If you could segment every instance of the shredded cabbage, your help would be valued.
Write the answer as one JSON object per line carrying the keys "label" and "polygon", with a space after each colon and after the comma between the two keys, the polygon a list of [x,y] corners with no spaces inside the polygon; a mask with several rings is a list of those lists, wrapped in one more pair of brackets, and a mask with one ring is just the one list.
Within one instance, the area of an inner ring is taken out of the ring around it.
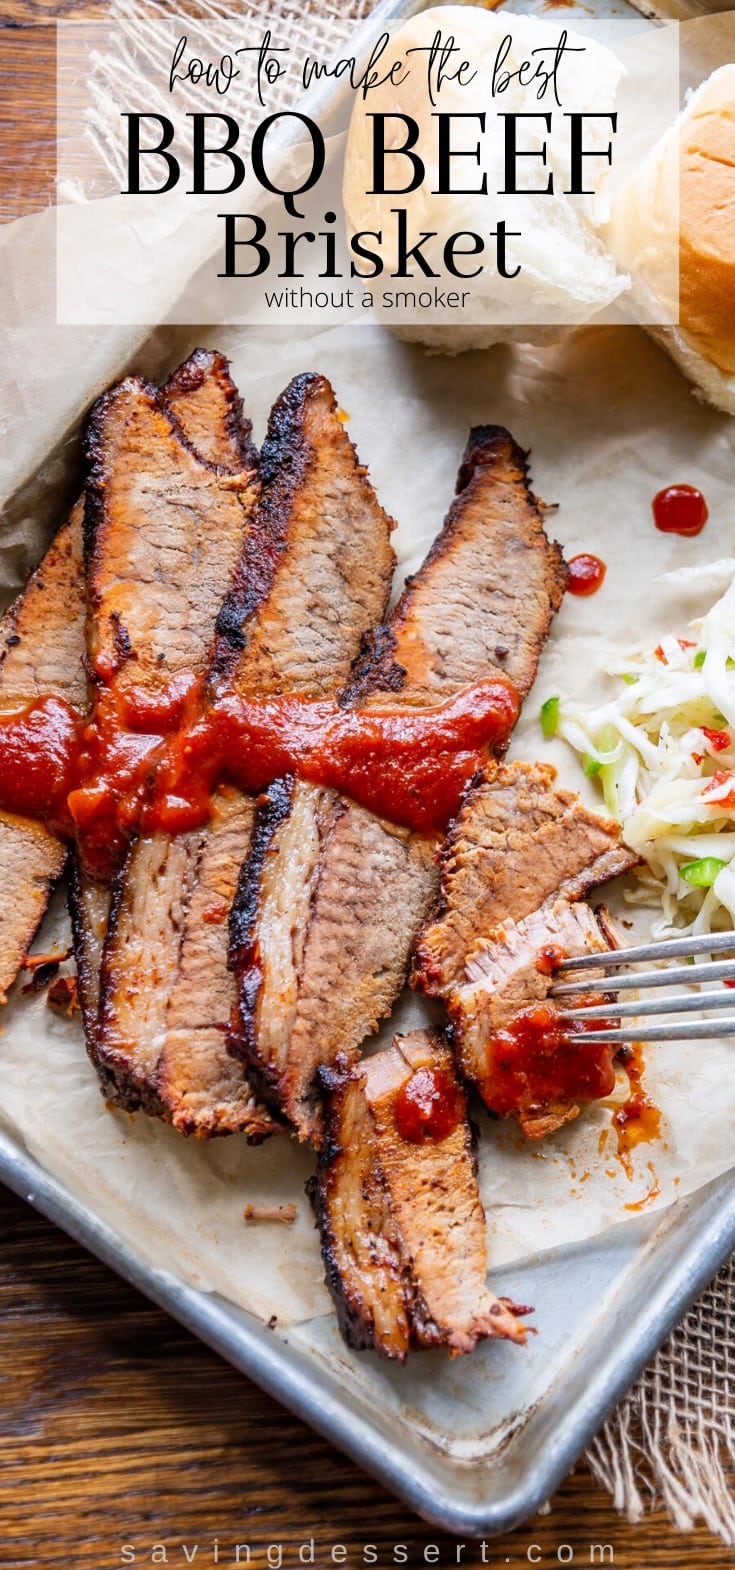
{"label": "shredded cabbage", "polygon": [[[632,655],[605,669],[620,687],[611,701],[593,708],[563,697],[554,708],[555,732],[579,754],[585,774],[600,786],[608,812],[620,822],[623,841],[643,859],[637,888],[628,895],[630,902],[661,906],[662,915],[653,932],[661,938],[675,932],[701,933],[735,926],[735,561],[715,563],[711,571],[716,582],[726,570],[730,585],[704,617],[692,623],[687,637],[668,636],[654,649]],[[703,568],[691,568],[669,575],[675,582],[702,579]]]}

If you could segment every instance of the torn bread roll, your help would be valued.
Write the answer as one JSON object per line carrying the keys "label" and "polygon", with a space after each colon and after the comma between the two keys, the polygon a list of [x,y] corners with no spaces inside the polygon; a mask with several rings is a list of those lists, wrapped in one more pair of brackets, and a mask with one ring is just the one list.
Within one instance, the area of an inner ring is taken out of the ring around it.
{"label": "torn bread roll", "polygon": [[[403,23],[392,36],[380,64],[384,80],[354,102],[343,172],[343,200],[348,234],[368,233],[370,251],[380,254],[384,267],[380,285],[397,280],[401,292],[428,288],[419,266],[398,272],[397,208],[405,209],[409,245],[423,235],[422,253],[444,290],[468,295],[446,320],[417,304],[411,316],[409,304],[394,328],[395,309],[386,307],[381,319],[401,337],[447,354],[488,347],[499,342],[556,343],[569,326],[584,324],[613,303],[629,284],[597,233],[608,217],[605,164],[595,160],[596,195],[571,195],[569,119],[557,109],[546,128],[539,112],[550,108],[536,81],[521,86],[524,62],[552,59],[556,50],[568,51],[559,68],[565,108],[593,114],[600,104],[612,109],[625,68],[610,48],[554,22],[505,12],[498,16],[480,5],[448,5],[429,9]],[[482,253],[465,254],[456,275],[446,269],[443,246],[452,234],[492,236],[499,222],[508,220],[505,277],[490,241]],[[511,111],[524,115],[517,195],[505,196],[504,123]],[[442,193],[437,115],[454,116],[453,191]],[[426,171],[417,189],[408,191],[404,115],[418,128],[417,149]],[[452,70],[428,93],[426,61],[438,36],[452,50]],[[374,190],[373,152],[376,116],[386,114],[386,194]],[[610,132],[594,118],[587,125],[588,147],[604,151]],[[474,73],[468,81],[455,75],[460,60]],[[584,49],[584,72],[574,67],[575,52]],[[497,73],[503,79],[497,100],[490,88]],[[553,200],[542,188],[553,177]]]}
{"label": "torn bread roll", "polygon": [[683,112],[614,200],[607,239],[620,265],[633,276],[636,298],[659,318],[665,313],[679,325],[649,327],[650,334],[665,347],[702,396],[719,409],[735,415],[735,64],[728,64],[715,71],[692,95]]}

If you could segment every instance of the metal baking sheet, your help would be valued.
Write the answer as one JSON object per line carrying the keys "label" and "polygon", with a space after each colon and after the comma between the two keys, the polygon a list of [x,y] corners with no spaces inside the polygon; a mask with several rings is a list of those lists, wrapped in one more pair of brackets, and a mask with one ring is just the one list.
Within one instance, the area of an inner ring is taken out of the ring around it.
{"label": "metal baking sheet", "polygon": [[[490,1536],[511,1529],[529,1517],[552,1494],[606,1416],[690,1304],[735,1246],[735,1175],[730,1174],[667,1211],[614,1228],[602,1238],[502,1271],[502,1291],[536,1306],[537,1334],[519,1358],[516,1349],[497,1343],[478,1348],[472,1359],[442,1360],[418,1353],[404,1370],[388,1366],[369,1353],[356,1359],[344,1348],[331,1313],[291,1330],[270,1329],[245,1311],[146,1264],[95,1213],[93,1197],[84,1205],[42,1169],[11,1134],[0,1129],[0,1179],[368,1470],[426,1519],[454,1534]],[[695,15],[703,8],[694,0],[640,0],[635,9],[648,16]],[[367,27],[423,9],[415,0],[383,0]],[[583,14],[634,15],[626,0],[576,6]],[[543,0],[519,0],[508,9],[541,13],[548,9]],[[440,1418],[449,1397],[453,1404],[452,1433]],[[324,107],[337,117],[344,106],[336,92]]]}
{"label": "metal baking sheet", "polygon": [[488,1369],[481,1348],[473,1356],[472,1399],[464,1403],[459,1428],[450,1438],[432,1418],[432,1397],[438,1379],[451,1380],[466,1360],[431,1365],[431,1379],[425,1378],[431,1354],[419,1354],[405,1369],[393,1369],[370,1354],[352,1360],[342,1345],[331,1314],[289,1332],[271,1331],[253,1316],[215,1296],[206,1295],[142,1263],[96,1215],[47,1174],[9,1135],[0,1132],[0,1179],[371,1473],[427,1520],[455,1534],[490,1537],[522,1524],[553,1493],[589,1440],[686,1309],[735,1246],[735,1178],[729,1175],[657,1218],[617,1228],[605,1238],[503,1273],[503,1291],[537,1304],[537,1334],[521,1357],[504,1356],[507,1349],[493,1343],[493,1367]]}

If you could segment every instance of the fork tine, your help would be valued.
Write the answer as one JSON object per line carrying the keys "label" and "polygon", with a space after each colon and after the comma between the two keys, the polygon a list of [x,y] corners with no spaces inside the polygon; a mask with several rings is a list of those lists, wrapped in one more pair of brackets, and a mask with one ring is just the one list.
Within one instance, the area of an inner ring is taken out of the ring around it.
{"label": "fork tine", "polygon": [[[735,950],[735,931],[668,940],[612,951],[604,955],[604,966],[608,968],[651,960],[682,957],[690,955],[716,953],[726,950]],[[560,973],[564,971],[599,967],[603,960],[603,956],[591,953],[582,956],[565,958],[554,968]]]}
{"label": "fork tine", "polygon": [[673,1014],[700,1012],[704,1009],[722,1009],[733,1006],[734,1000],[732,995],[724,991],[693,994],[677,994],[667,997],[639,1000],[630,1000],[564,1010],[560,1017],[565,1021],[583,1021],[588,1019],[601,1018]]}
{"label": "fork tine", "polygon": [[715,1020],[657,1024],[636,1030],[631,1027],[577,1033],[574,1037],[575,1043],[586,1044],[602,1043],[623,1044],[639,1042],[670,1041],[686,1041],[735,1036],[735,1015]]}
{"label": "fork tine", "polygon": [[582,979],[553,986],[550,990],[550,996],[556,998],[589,993],[591,986],[604,987],[608,983],[608,989],[614,992],[651,987],[667,987],[676,983],[693,983],[709,980],[735,979],[735,959],[684,966],[674,966],[604,978],[597,984]]}

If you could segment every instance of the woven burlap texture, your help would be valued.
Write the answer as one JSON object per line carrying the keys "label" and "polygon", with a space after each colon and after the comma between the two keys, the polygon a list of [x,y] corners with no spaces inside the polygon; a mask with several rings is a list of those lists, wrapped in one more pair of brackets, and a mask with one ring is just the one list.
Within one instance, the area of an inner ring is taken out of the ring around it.
{"label": "woven burlap texture", "polygon": [[[674,1526],[685,1532],[700,1519],[727,1544],[735,1544],[735,1495],[726,1469],[735,1462],[735,1262],[731,1260],[702,1295],[591,1444],[585,1458],[595,1477],[611,1494],[615,1508],[634,1523],[658,1502],[663,1503]],[[214,57],[219,36],[223,51],[229,48],[234,19],[239,37],[259,36],[269,27],[275,42],[288,42],[294,58],[308,54],[325,60],[341,52],[359,22],[373,10],[373,0],[240,0],[236,8],[224,0],[195,0],[186,7],[193,21],[205,21]],[[111,117],[112,104],[124,96],[126,69],[137,79],[141,56],[147,59],[159,79],[168,57],[151,20],[164,20],[168,6],[149,0],[143,10],[137,0],[111,0],[110,13],[117,32],[114,59],[101,52],[94,61],[94,108],[90,129],[110,173],[120,178],[117,116]],[[247,132],[262,114],[251,84],[245,84],[231,98],[231,108]],[[285,107],[299,95],[297,79],[279,87],[279,106]],[[187,93],[187,109],[197,94]],[[169,98],[165,112],[173,113]]]}

